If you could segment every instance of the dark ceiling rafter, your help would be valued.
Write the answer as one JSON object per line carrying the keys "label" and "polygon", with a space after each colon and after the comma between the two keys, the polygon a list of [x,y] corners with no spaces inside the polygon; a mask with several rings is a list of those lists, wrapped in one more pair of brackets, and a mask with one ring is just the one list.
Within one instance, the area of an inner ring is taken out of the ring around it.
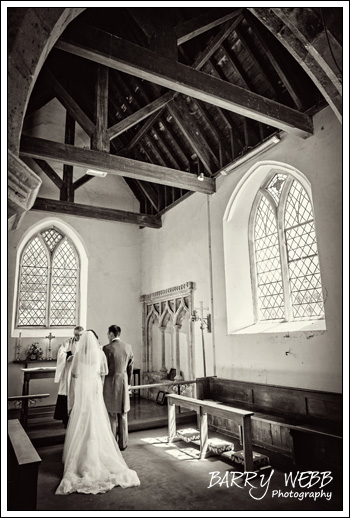
{"label": "dark ceiling rafter", "polygon": [[197,177],[186,172],[176,170],[151,164],[145,164],[141,162],[111,154],[101,151],[89,150],[34,137],[22,136],[20,150],[20,155],[26,157],[37,158],[45,160],[50,160],[75,166],[95,169],[118,176],[126,176],[137,179],[182,188],[193,191],[211,194],[215,192],[215,180],[206,177],[202,182],[198,182]]}
{"label": "dark ceiling rafter", "polygon": [[162,225],[160,216],[154,215],[141,214],[102,207],[96,207],[89,205],[64,201],[60,201],[38,197],[33,205],[32,210],[53,212],[73,215],[82,217],[121,222],[134,224],[145,227],[156,228],[161,228]]}
{"label": "dark ceiling rafter", "polygon": [[[195,192],[215,193],[215,183],[198,182],[197,175],[202,172],[207,180],[214,182],[223,167],[240,158],[271,136],[282,130],[305,138],[313,133],[311,114],[322,105],[321,93],[302,69],[300,59],[287,49],[292,38],[296,39],[297,9],[289,8],[294,18],[285,22],[287,33],[280,36],[284,9],[226,8],[162,8],[119,8],[117,17],[110,16],[114,9],[89,8],[67,28],[50,53],[40,73],[29,102],[24,125],[26,134],[31,128],[31,115],[55,97],[67,111],[67,116],[80,126],[91,140],[90,149],[74,148],[67,135],[61,148],[54,142],[23,137],[21,151],[28,157],[33,157],[43,172],[57,186],[61,197],[72,201],[76,190],[94,179],[93,187],[98,189],[99,180],[86,173],[73,181],[73,166],[107,170],[108,174],[122,176],[140,204],[140,212],[149,215],[162,214]],[[63,164],[63,181],[51,166],[51,162]],[[123,217],[112,213],[107,218]],[[290,40],[281,43],[281,36]]]}
{"label": "dark ceiling rafter", "polygon": [[84,33],[75,36],[70,33],[58,40],[56,47],[60,49],[115,69],[141,78],[220,107],[233,112],[262,122],[300,137],[309,137],[313,131],[312,121],[309,116],[298,111],[229,83],[204,74],[194,69],[168,59],[115,36],[90,26]]}

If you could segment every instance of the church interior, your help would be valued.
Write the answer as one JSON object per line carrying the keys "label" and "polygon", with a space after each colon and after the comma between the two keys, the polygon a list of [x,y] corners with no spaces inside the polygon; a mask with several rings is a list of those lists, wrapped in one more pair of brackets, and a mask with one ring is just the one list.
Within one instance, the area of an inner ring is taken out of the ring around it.
{"label": "church interior", "polygon": [[[8,197],[8,256],[7,373],[9,510],[180,511],[342,511],[343,478],[343,243],[342,239],[343,199],[342,70],[343,62],[343,7],[184,7],[135,7],[132,2],[123,7],[7,7]],[[107,331],[112,323],[121,326],[121,338],[133,347],[134,363],[129,420],[129,445],[123,455],[140,476],[141,488],[115,488],[106,494],[57,496],[53,494],[62,474],[63,426],[52,418],[58,390],[53,380],[58,349],[78,325],[96,332],[101,346],[108,344]],[[332,498],[274,497],[274,490],[285,490],[283,472],[331,472]],[[210,474],[245,470],[261,477],[275,474],[268,492],[260,499],[253,499],[246,484],[227,486],[223,479],[210,487]],[[24,471],[27,456],[32,458],[31,471]]]}

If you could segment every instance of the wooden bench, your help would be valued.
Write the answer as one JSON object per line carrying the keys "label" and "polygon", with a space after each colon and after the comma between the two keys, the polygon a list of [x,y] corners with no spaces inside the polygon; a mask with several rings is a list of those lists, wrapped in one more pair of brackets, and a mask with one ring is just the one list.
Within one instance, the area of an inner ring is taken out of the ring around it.
{"label": "wooden bench", "polygon": [[[198,389],[197,397],[205,399],[209,398],[222,402],[226,405],[254,412],[252,419],[252,438],[254,444],[285,454],[293,458],[297,465],[328,467],[335,469],[342,457],[342,395],[333,393],[247,382],[212,377],[203,379],[203,384],[198,384]],[[211,419],[210,426],[230,435],[230,430],[226,429],[223,421]]]}
{"label": "wooden bench", "polygon": [[244,457],[244,471],[254,471],[253,453],[252,449],[251,430],[251,420],[252,412],[234,408],[208,401],[204,401],[183,396],[167,394],[168,406],[168,420],[169,436],[168,441],[172,442],[176,436],[176,416],[175,407],[180,406],[197,412],[199,419],[200,443],[200,459],[204,459],[206,455],[208,447],[208,414],[235,421],[242,430],[242,437]]}
{"label": "wooden bench", "polygon": [[37,500],[37,489],[38,469],[41,462],[41,459],[23,428],[18,419],[8,420],[8,511],[18,510],[23,511],[36,510]]}

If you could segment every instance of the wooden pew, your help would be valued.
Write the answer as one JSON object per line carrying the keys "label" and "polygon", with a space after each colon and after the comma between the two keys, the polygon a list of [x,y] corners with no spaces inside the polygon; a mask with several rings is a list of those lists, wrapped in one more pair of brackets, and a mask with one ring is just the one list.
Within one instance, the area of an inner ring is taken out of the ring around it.
{"label": "wooden pew", "polygon": [[41,459],[23,428],[18,419],[8,420],[8,511],[18,510],[23,511],[36,510],[37,500],[37,489],[38,469],[41,462]]}
{"label": "wooden pew", "polygon": [[200,400],[183,396],[167,394],[168,404],[168,419],[169,437],[168,441],[172,442],[176,436],[176,416],[175,407],[180,406],[197,412],[199,417],[200,429],[200,459],[204,459],[208,448],[208,414],[226,419],[235,421],[242,430],[242,437],[244,456],[244,471],[254,471],[251,431],[251,417],[253,413],[213,402]]}
{"label": "wooden pew", "polygon": [[[204,399],[209,398],[233,407],[254,412],[252,419],[252,430],[253,444],[288,455],[293,458],[297,465],[325,467],[335,469],[342,457],[342,395],[328,392],[232,380],[214,377],[202,378],[203,383],[197,385],[200,389],[197,396]],[[209,426],[230,436],[230,430],[220,428],[220,423],[209,422]]]}

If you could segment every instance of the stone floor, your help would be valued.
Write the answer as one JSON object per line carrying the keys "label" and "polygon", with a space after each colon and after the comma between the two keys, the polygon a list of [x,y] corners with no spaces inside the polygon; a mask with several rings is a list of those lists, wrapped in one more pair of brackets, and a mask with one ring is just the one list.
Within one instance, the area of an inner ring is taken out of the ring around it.
{"label": "stone floor", "polygon": [[[250,480],[240,474],[243,470],[242,466],[238,466],[228,459],[221,456],[213,456],[198,461],[198,445],[180,440],[171,444],[167,444],[167,407],[145,399],[132,398],[129,416],[129,445],[123,455],[129,467],[136,470],[141,482],[141,487],[124,489],[117,487],[105,494],[93,495],[72,494],[58,497],[55,492],[63,473],[62,454],[65,431],[61,423],[52,419],[54,410],[48,408],[30,419],[28,433],[42,460],[39,471],[38,488],[38,511],[66,511],[72,513],[76,511],[117,511],[142,513],[162,511],[187,512],[250,511],[336,512],[342,510],[342,475],[331,473],[332,481],[326,480],[322,488],[322,481],[314,478],[312,488],[307,476],[292,487],[290,481],[286,483],[285,478],[291,472],[296,477],[297,471],[289,458],[254,446],[254,451],[268,456],[272,470],[264,473],[264,478],[256,477]],[[177,429],[184,429],[196,426],[196,414],[183,411],[177,414]],[[210,430],[209,437],[228,440],[225,436]],[[234,442],[236,451],[242,449],[237,440],[229,439]],[[235,479],[232,483],[232,472],[236,472]]]}
{"label": "stone floor", "polygon": [[[141,482],[140,487],[124,489],[116,487],[107,493],[98,495],[73,494],[64,496],[55,495],[55,490],[60,481],[63,470],[61,459],[63,445],[56,445],[37,448],[42,461],[39,474],[38,511],[158,511],[216,511],[293,511],[297,512],[320,511],[340,511],[342,507],[342,485],[340,480],[334,480],[323,487],[323,494],[319,483],[311,488],[300,487],[308,481],[305,479],[293,489],[290,483],[285,484],[285,475],[291,472],[296,473],[287,459],[262,449],[253,448],[270,456],[271,472],[265,474],[264,479],[257,477],[248,481],[242,477],[238,478],[242,469],[220,456],[215,456],[202,460],[198,460],[198,447],[182,441],[167,444],[167,428],[159,428],[129,433],[129,445],[123,455],[129,467],[136,470]],[[232,472],[236,473],[236,482],[232,485]],[[211,431],[211,436],[224,437]]]}

